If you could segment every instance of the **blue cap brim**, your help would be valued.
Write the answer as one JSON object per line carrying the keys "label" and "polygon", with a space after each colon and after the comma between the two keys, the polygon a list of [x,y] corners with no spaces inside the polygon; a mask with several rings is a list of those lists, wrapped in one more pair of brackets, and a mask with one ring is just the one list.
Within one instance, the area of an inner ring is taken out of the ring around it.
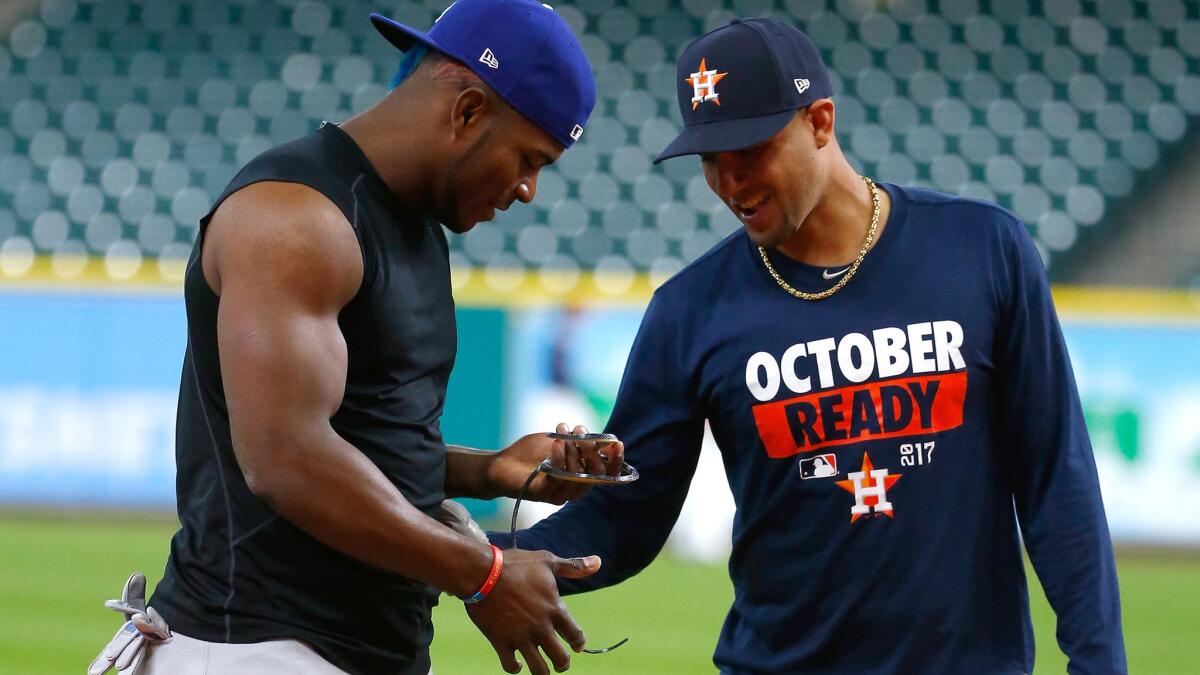
{"label": "blue cap brim", "polygon": [[780,131],[792,120],[796,113],[793,108],[779,112],[761,116],[696,124],[685,127],[680,133],[653,161],[656,164],[666,159],[687,155],[734,151],[749,147],[766,140]]}
{"label": "blue cap brim", "polygon": [[371,13],[370,18],[377,31],[392,44],[402,51],[408,51],[415,42],[420,42],[443,53],[447,53],[445,49],[435,41],[427,34],[395,21],[378,13]]}

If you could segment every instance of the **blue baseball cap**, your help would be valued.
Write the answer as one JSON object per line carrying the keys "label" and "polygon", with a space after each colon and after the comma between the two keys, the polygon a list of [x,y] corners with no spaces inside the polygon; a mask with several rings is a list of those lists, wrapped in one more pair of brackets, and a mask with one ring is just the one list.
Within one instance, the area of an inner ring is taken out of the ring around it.
{"label": "blue baseball cap", "polygon": [[531,0],[459,0],[448,7],[427,32],[422,32],[379,14],[372,14],[371,19],[377,30],[400,50],[406,51],[417,41],[466,65],[515,109],[563,145],[569,147],[580,138],[596,101],[596,88],[590,64],[569,26],[550,6]]}
{"label": "blue baseball cap", "polygon": [[818,99],[832,96],[832,84],[818,49],[806,35],[795,27],[767,19],[734,19],[731,23],[705,34],[688,45],[681,55],[677,69],[677,92],[684,128],[653,162],[684,155],[731,151],[748,147],[768,139],[788,124],[797,110]]}

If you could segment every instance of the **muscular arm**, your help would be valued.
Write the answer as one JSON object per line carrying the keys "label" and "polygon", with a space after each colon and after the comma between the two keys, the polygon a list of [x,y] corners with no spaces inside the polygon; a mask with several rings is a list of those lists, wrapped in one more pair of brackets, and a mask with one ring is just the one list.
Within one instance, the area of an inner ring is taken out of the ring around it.
{"label": "muscular arm", "polygon": [[425,582],[459,595],[471,594],[488,574],[492,555],[486,546],[451,531],[414,508],[369,459],[335,432],[329,420],[341,403],[347,375],[347,348],[337,321],[339,311],[356,294],[362,278],[362,260],[355,234],[339,210],[319,193],[300,185],[262,182],[237,192],[222,205],[207,228],[203,251],[204,276],[220,296],[218,333],[221,367],[235,453],[249,488],[287,519],[327,545],[368,564]]}

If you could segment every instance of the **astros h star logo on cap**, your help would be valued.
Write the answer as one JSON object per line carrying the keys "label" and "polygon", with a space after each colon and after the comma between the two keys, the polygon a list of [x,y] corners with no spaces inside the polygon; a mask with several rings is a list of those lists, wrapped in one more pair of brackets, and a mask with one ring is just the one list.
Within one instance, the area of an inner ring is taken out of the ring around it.
{"label": "astros h star logo on cap", "polygon": [[717,83],[729,73],[719,73],[717,69],[709,70],[706,65],[706,58],[701,58],[698,71],[691,74],[685,81],[693,87],[694,93],[692,100],[692,109],[695,110],[702,102],[711,101],[719,106],[720,104],[719,96],[715,88]]}
{"label": "astros h star logo on cap", "polygon": [[796,111],[833,94],[831,80],[815,44],[796,27],[767,19],[733,19],[728,25],[717,28],[689,43],[680,55],[674,80],[679,110],[684,127],[675,138],[655,159],[655,163],[671,157],[740,150],[757,144],[777,133],[795,118]]}

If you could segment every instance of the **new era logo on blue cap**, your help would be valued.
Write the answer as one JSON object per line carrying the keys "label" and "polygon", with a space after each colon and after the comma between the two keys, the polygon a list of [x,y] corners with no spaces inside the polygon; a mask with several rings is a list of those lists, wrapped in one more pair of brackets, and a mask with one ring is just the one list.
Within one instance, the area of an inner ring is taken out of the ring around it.
{"label": "new era logo on blue cap", "polygon": [[458,0],[446,9],[427,32],[422,32],[378,14],[371,14],[372,21],[381,34],[401,50],[407,50],[415,42],[420,42],[467,65],[510,105],[567,148],[580,138],[596,101],[596,88],[591,68],[583,51],[567,24],[550,6],[533,0]]}
{"label": "new era logo on blue cap", "polygon": [[499,62],[493,53],[490,48],[486,48],[478,60],[492,69],[499,69]]}
{"label": "new era logo on blue cap", "polygon": [[656,158],[655,162],[682,155],[729,151],[744,148],[765,140],[779,131],[794,117],[796,111],[817,99],[832,96],[832,88],[827,71],[814,44],[799,29],[768,19],[747,19],[734,21],[697,39],[687,46],[679,60],[677,74],[678,100],[685,127],[674,141]]}

